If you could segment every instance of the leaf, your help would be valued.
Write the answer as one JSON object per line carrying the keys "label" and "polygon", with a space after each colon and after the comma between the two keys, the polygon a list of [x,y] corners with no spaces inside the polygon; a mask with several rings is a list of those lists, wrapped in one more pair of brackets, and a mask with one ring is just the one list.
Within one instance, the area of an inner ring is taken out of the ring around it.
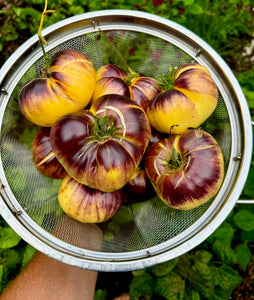
{"label": "leaf", "polygon": [[23,255],[22,264],[22,268],[24,268],[30,261],[37,250],[30,245],[28,244],[27,243],[24,254]]}
{"label": "leaf", "polygon": [[188,6],[193,4],[195,1],[196,0],[183,0],[184,6]]}
{"label": "leaf", "polygon": [[214,232],[212,236],[216,238],[215,239],[223,241],[224,244],[230,244],[234,237],[234,228],[226,221],[222,223],[218,229]]}
{"label": "leaf", "polygon": [[9,273],[16,269],[19,269],[19,266],[21,262],[21,253],[20,249],[5,249],[1,252],[0,259],[0,265],[1,263],[4,267],[4,276],[7,277]]}
{"label": "leaf", "polygon": [[254,230],[250,230],[252,231],[241,231],[241,239],[246,242],[249,243],[253,243],[254,239]]}
{"label": "leaf", "polygon": [[179,260],[178,258],[171,260],[161,264],[156,265],[148,269],[154,275],[158,277],[160,276],[164,276],[170,273],[174,268],[177,264]]}
{"label": "leaf", "polygon": [[149,273],[145,272],[138,276],[133,277],[130,284],[130,297],[132,300],[136,300],[141,299],[147,300],[151,299],[151,298],[153,294],[153,289],[154,283],[153,278]]}
{"label": "leaf", "polygon": [[145,273],[146,273],[147,270],[145,269],[139,269],[141,270],[136,270],[132,271],[132,275],[135,276],[139,276]]}
{"label": "leaf", "polygon": [[194,254],[194,259],[197,260],[202,263],[207,264],[210,262],[213,256],[214,255],[210,252],[206,250],[200,249],[201,250],[197,250]]}
{"label": "leaf", "polygon": [[233,291],[242,281],[242,277],[234,270],[232,268],[228,266],[222,265],[221,267],[217,268],[217,273],[218,283],[220,287],[224,290],[228,290]]}
{"label": "leaf", "polygon": [[4,267],[2,263],[0,266],[0,283],[2,281],[4,269]]}
{"label": "leaf", "polygon": [[[248,103],[249,108],[254,108],[254,91],[249,91],[249,90],[245,88],[241,89],[243,90],[245,96]],[[253,195],[252,193],[251,197]]]}
{"label": "leaf", "polygon": [[15,6],[14,10],[17,16],[22,17],[31,16],[36,19],[36,18],[40,17],[41,13],[35,9],[31,7],[22,8],[16,7]]}
{"label": "leaf", "polygon": [[106,299],[107,291],[108,290],[104,290],[99,289],[95,290],[94,299],[95,300],[102,300]]}
{"label": "leaf", "polygon": [[251,252],[247,245],[245,243],[241,243],[236,246],[235,250],[237,257],[237,258],[239,265],[244,269],[242,270],[246,270],[247,267],[251,259]]}
{"label": "leaf", "polygon": [[244,209],[242,209],[235,213],[234,218],[233,218],[236,225],[238,227],[243,230],[247,231],[251,231],[254,230],[254,214],[248,210]]}
{"label": "leaf", "polygon": [[198,261],[196,261],[193,265],[193,267],[194,271],[198,273],[204,279],[210,281],[212,281],[213,277],[213,269],[209,266],[208,265]]}
{"label": "leaf", "polygon": [[76,15],[80,14],[85,13],[85,10],[82,6],[78,5],[79,6],[74,6],[70,7],[70,13],[74,15]]}
{"label": "leaf", "polygon": [[44,0],[27,0],[28,3],[39,4],[44,3]]}
{"label": "leaf", "polygon": [[190,298],[188,299],[193,300],[200,300],[201,298],[200,299],[200,295],[196,290],[192,290],[190,296]]}
{"label": "leaf", "polygon": [[200,5],[193,3],[193,4],[187,7],[186,10],[187,12],[191,14],[198,15],[203,13],[203,9]]}
{"label": "leaf", "polygon": [[[249,171],[247,179],[243,190],[243,194],[247,196],[248,197],[252,197],[254,194],[254,187],[253,183],[254,179],[254,167],[252,164],[251,167]],[[248,104],[249,108],[254,108],[254,93],[253,91],[253,96],[251,100],[248,100]]]}
{"label": "leaf", "polygon": [[5,249],[14,247],[18,245],[21,240],[21,237],[10,227],[3,227],[1,228],[0,229],[0,248]]}
{"label": "leaf", "polygon": [[213,250],[220,260],[222,262],[226,264],[227,265],[231,265],[237,262],[237,256],[235,252],[231,247],[231,246],[224,243],[223,240],[216,240],[212,246],[212,250]]}
{"label": "leaf", "polygon": [[174,272],[162,277],[158,277],[155,283],[155,293],[160,296],[164,297],[165,299],[172,300],[179,300],[184,299],[185,286],[185,282],[181,276]]}
{"label": "leaf", "polygon": [[191,285],[188,285],[185,290],[184,300],[201,300],[201,297],[198,291],[192,288]]}

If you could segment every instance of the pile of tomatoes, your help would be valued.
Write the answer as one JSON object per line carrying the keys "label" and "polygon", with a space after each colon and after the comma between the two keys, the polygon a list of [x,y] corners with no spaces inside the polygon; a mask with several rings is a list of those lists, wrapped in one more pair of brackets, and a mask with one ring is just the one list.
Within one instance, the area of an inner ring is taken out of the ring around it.
{"label": "pile of tomatoes", "polygon": [[222,183],[224,171],[223,155],[215,139],[208,133],[198,127],[211,115],[217,106],[218,94],[216,85],[208,70],[197,62],[179,66],[172,75],[172,86],[162,87],[156,79],[132,72],[128,73],[118,66],[112,64],[104,65],[96,71],[90,59],[81,52],[69,49],[59,52],[52,60],[47,77],[33,79],[23,86],[19,95],[19,107],[24,116],[31,122],[40,127],[33,140],[32,149],[34,163],[39,172],[48,177],[62,180],[58,195],[59,202],[64,212],[72,218],[85,223],[98,223],[106,221],[116,214],[125,202],[145,201],[157,196],[169,206],[178,209],[192,209],[206,202],[216,194]]}

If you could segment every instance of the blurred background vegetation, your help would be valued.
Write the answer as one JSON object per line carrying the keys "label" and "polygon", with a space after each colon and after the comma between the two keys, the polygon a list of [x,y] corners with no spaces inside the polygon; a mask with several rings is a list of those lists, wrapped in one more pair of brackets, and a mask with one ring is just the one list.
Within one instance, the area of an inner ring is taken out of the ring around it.
{"label": "blurred background vegetation", "polygon": [[[205,299],[254,299],[254,205],[241,205],[237,204],[227,219],[216,231],[212,236],[194,250],[172,261],[145,270],[116,274],[99,274],[96,290],[96,299],[112,299],[125,293],[132,299],[190,299],[194,300]],[[46,17],[44,23],[45,27],[71,16],[93,11],[109,9],[125,9],[145,11],[179,23],[195,33],[202,38],[221,55],[233,71],[239,82],[245,95],[253,121],[254,115],[254,9],[252,0],[227,0],[223,1],[215,0],[123,0],[55,0],[48,3],[48,8],[56,11],[52,14]],[[44,6],[44,0],[0,0],[0,68],[14,51],[23,43],[37,32],[40,19]],[[35,250],[12,231],[13,230],[0,218],[0,292],[14,279],[30,260]],[[248,178],[241,196],[242,199],[254,199],[254,157],[253,157]]]}

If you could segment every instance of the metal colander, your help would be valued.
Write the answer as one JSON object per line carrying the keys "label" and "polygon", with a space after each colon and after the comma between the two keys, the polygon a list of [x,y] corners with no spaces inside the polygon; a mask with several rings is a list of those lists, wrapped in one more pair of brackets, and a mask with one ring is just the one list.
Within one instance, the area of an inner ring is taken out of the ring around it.
{"label": "metal colander", "polygon": [[34,36],[25,43],[9,58],[1,69],[0,82],[1,159],[0,166],[1,194],[0,211],[2,216],[23,239],[40,251],[60,261],[83,268],[101,271],[126,271],[144,268],[172,259],[190,250],[206,239],[225,219],[233,208],[240,195],[248,174],[252,151],[252,129],[248,106],[237,81],[230,69],[218,54],[200,38],[180,25],[160,17],[143,12],[123,10],[106,10],[79,15],[57,23],[41,31],[48,44],[46,50],[51,58],[59,50],[71,48],[88,54],[96,69],[105,64],[114,63],[125,69],[123,62],[114,51],[105,37],[105,33],[125,59],[132,70],[157,78],[169,71],[169,65],[176,67],[184,63],[197,62],[207,67],[216,83],[219,91],[219,100],[217,108],[209,119],[201,127],[213,135],[222,149],[225,162],[225,174],[223,183],[217,195],[205,204],[195,209],[182,211],[170,208],[157,198],[141,203],[125,204],[113,218],[101,224],[82,224],[67,217],[59,206],[57,195],[61,181],[47,178],[40,174],[34,166],[31,150],[32,138],[39,128],[25,119],[19,109],[17,100],[19,89],[27,80],[35,78],[44,63],[43,54],[38,42],[38,37]]}

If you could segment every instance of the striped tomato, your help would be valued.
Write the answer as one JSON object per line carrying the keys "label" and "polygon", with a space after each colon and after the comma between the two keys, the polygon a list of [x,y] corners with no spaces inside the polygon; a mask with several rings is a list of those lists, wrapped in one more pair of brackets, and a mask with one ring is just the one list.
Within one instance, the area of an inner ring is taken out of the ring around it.
{"label": "striped tomato", "polygon": [[195,130],[189,130],[181,135],[173,135],[150,146],[147,151],[145,157],[145,169],[158,195],[165,203],[171,207],[184,210],[195,208],[206,202],[216,194],[222,182],[224,173],[224,164],[222,152],[214,138],[210,134],[200,129]]}
{"label": "striped tomato", "polygon": [[149,143],[151,131],[150,124],[146,115],[143,109],[128,98],[120,95],[113,94],[103,96],[97,99],[92,105],[89,111],[85,110],[77,113],[66,115],[61,118],[52,126],[50,135],[52,148],[57,158],[64,167],[69,175],[78,181],[92,188],[107,192],[110,192],[122,188],[130,179],[140,162]]}
{"label": "striped tomato", "polygon": [[195,63],[180,66],[173,75],[173,88],[170,88],[156,95],[150,100],[146,111],[151,124],[155,129],[163,133],[169,133],[180,134],[185,132],[189,128],[198,128],[213,112],[217,106],[218,98],[218,93],[216,85],[208,70],[202,65]]}
{"label": "striped tomato", "polygon": [[93,101],[103,95],[112,94],[112,93],[126,96],[132,99],[135,103],[139,105],[145,110],[146,110],[148,103],[150,99],[161,91],[157,81],[153,78],[144,76],[134,72],[126,73],[123,69],[116,65],[112,64],[107,64],[98,69],[96,76],[97,83],[95,89],[93,96]]}

